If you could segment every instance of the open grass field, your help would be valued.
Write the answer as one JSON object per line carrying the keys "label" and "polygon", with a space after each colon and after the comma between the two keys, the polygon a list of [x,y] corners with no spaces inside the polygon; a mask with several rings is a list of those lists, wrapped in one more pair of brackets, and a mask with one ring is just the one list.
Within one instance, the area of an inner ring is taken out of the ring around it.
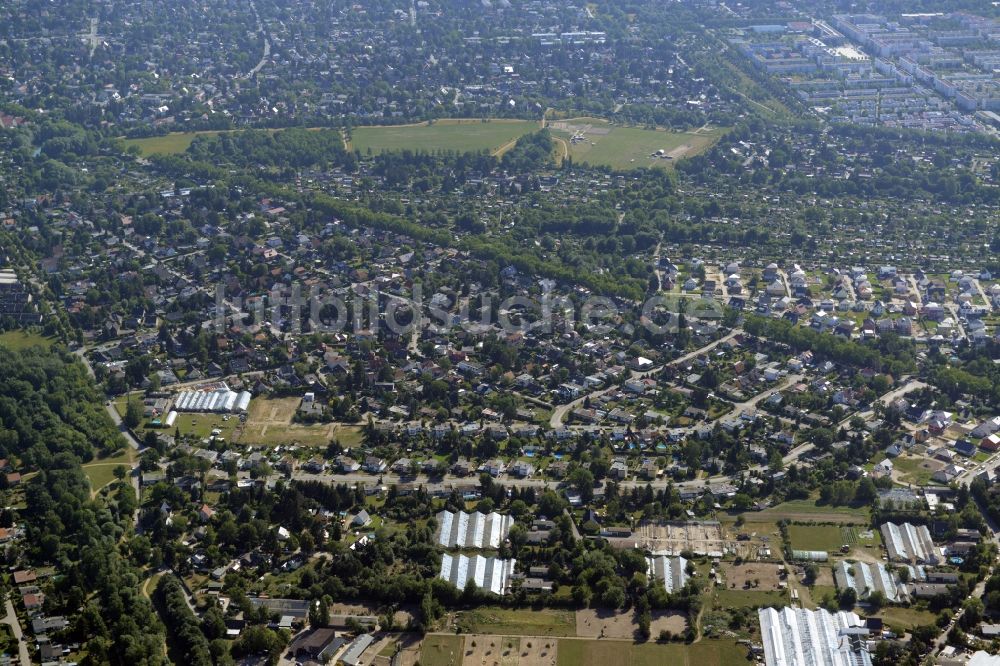
{"label": "open grass field", "polygon": [[178,413],[173,427],[166,430],[168,434],[172,435],[175,427],[183,435],[192,435],[202,439],[208,438],[213,430],[217,429],[222,432],[217,436],[227,441],[232,441],[234,432],[239,425],[239,420],[236,416],[230,415],[227,421],[222,414],[202,413]]}
{"label": "open grass field", "polygon": [[793,524],[788,526],[790,540],[793,549],[798,550],[837,551],[844,544],[842,531],[839,525],[799,525]]}
{"label": "open grass field", "polygon": [[878,614],[882,617],[885,624],[891,627],[908,630],[914,627],[924,625],[934,625],[937,617],[934,613],[928,611],[915,608],[897,607],[886,607]]}
{"label": "open grass field", "polygon": [[713,603],[716,608],[749,608],[773,606],[777,607],[789,605],[789,598],[786,591],[762,590],[722,589],[718,588],[712,594]]}
{"label": "open grass field", "polygon": [[472,611],[466,611],[456,617],[456,622],[464,633],[484,633],[506,635],[545,636],[576,636],[576,619],[574,611],[550,609],[543,610],[482,608]]}
{"label": "open grass field", "polygon": [[115,480],[114,469],[119,466],[124,466],[130,470],[134,460],[134,450],[129,446],[118,456],[94,460],[93,462],[83,465],[83,470],[90,483],[92,491],[97,491]]}
{"label": "open grass field", "polygon": [[[577,163],[605,166],[620,170],[625,170],[643,167],[669,167],[679,159],[699,154],[712,146],[725,131],[720,129],[707,129],[688,132],[675,132],[634,127],[614,126],[601,119],[581,118],[554,122],[550,126],[557,141],[557,154],[560,159],[568,155]],[[655,157],[659,150],[664,152]]]}
{"label": "open grass field", "polygon": [[944,464],[939,461],[926,458],[916,457],[908,455],[896,458],[893,462],[894,467],[899,475],[901,481],[908,482],[919,485],[928,485],[932,483],[931,478],[935,472],[944,467]]}
{"label": "open grass field", "polygon": [[148,156],[153,154],[168,155],[183,153],[199,134],[217,134],[218,132],[207,131],[203,132],[180,132],[170,133],[166,135],[124,140],[126,146],[134,145],[139,147],[141,155]]}
{"label": "open grass field", "polygon": [[675,666],[728,666],[747,663],[746,651],[733,641],[717,640],[703,640],[690,645],[645,643],[637,644],[621,641],[564,639],[558,643],[558,666],[660,666],[664,664]]}
{"label": "open grass field", "polygon": [[461,666],[463,658],[465,637],[457,635],[440,635],[436,634],[427,636],[422,643],[419,663],[423,666]]}
{"label": "open grass field", "polygon": [[484,123],[481,119],[442,119],[430,124],[424,123],[413,125],[391,126],[370,126],[354,128],[351,132],[350,147],[365,154],[370,150],[374,153],[408,150],[429,152],[440,151],[471,152],[485,150],[495,153],[507,147],[519,137],[539,129],[539,124],[535,121],[494,119]]}
{"label": "open grass field", "polygon": [[800,593],[804,607],[812,609],[816,608],[826,595],[836,598],[837,590],[834,585],[820,585],[818,584],[811,587],[799,586]]}
{"label": "open grass field", "polygon": [[13,351],[20,351],[35,346],[50,347],[54,340],[35,333],[31,333],[23,330],[12,330],[6,332],[0,333],[0,345]]}

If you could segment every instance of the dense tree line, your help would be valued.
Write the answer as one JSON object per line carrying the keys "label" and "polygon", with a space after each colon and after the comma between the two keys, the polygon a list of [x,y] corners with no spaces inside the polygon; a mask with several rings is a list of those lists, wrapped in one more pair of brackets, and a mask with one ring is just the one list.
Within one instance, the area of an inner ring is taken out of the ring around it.
{"label": "dense tree line", "polygon": [[241,166],[265,165],[271,167],[303,168],[308,167],[327,168],[331,166],[339,166],[353,172],[356,164],[355,155],[345,150],[342,133],[338,129],[310,130],[295,128],[274,132],[252,130],[199,135],[192,143],[187,152],[196,160],[217,163],[229,163]]}
{"label": "dense tree line", "polygon": [[72,618],[68,638],[81,642],[87,655],[84,663],[128,666],[161,664],[162,627],[150,604],[139,592],[139,572],[118,550],[119,540],[130,530],[135,498],[130,484],[119,482],[108,497],[91,498],[91,490],[80,463],[92,457],[95,448],[111,451],[125,444],[112,424],[82,364],[59,349],[48,350],[38,347],[15,354],[0,347],[0,370],[6,380],[0,384],[0,411],[4,420],[4,455],[38,467],[38,474],[26,484],[23,517],[26,525],[25,556],[34,566],[53,565],[59,574],[45,600],[51,614],[63,614]]}
{"label": "dense tree line", "polygon": [[166,624],[175,649],[185,664],[193,666],[212,666],[213,662],[209,648],[209,644],[201,628],[198,620],[188,605],[185,594],[180,582],[172,575],[166,574],[158,581],[155,592],[155,598]]}
{"label": "dense tree line", "polygon": [[59,453],[70,453],[82,462],[90,461],[97,452],[108,453],[120,448],[125,443],[105,412],[99,395],[81,363],[73,363],[64,351],[48,351],[38,347],[16,353],[0,346],[0,373],[5,380],[0,391],[0,457],[18,457],[26,466],[46,468]]}

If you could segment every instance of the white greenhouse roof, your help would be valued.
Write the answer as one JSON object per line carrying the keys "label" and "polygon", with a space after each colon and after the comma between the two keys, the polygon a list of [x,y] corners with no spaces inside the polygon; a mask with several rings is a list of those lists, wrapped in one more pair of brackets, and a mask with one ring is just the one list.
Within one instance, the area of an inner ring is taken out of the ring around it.
{"label": "white greenhouse roof", "polygon": [[834,568],[836,583],[841,589],[850,588],[856,592],[859,599],[866,598],[871,592],[878,591],[882,592],[887,600],[894,603],[908,601],[908,594],[897,576],[888,570],[883,563],[852,562],[840,561]]}
{"label": "white greenhouse roof", "polygon": [[439,527],[438,544],[447,548],[498,548],[506,538],[513,523],[512,516],[502,515],[495,512],[488,514],[479,513],[453,512],[445,510],[436,515]]}
{"label": "white greenhouse roof", "polygon": [[665,555],[656,555],[646,558],[648,575],[650,582],[659,579],[669,593],[682,588],[688,580],[686,569],[687,561],[684,557],[669,557]]}
{"label": "white greenhouse roof", "polygon": [[927,527],[922,525],[886,523],[881,526],[882,535],[891,561],[904,561],[909,562],[936,563],[939,559],[940,554],[934,545]]}
{"label": "white greenhouse roof", "polygon": [[843,611],[832,614],[823,609],[812,611],[799,608],[786,607],[779,610],[772,608],[763,608],[758,611],[766,666],[812,666],[820,663],[826,666],[872,666],[872,661],[866,647],[866,637],[852,630],[865,625],[856,613]]}
{"label": "white greenhouse roof", "polygon": [[439,577],[460,589],[464,589],[469,580],[473,580],[478,587],[498,595],[506,594],[509,584],[510,576],[514,572],[515,560],[511,559],[488,558],[478,555],[472,556],[444,554],[442,558],[442,562]]}

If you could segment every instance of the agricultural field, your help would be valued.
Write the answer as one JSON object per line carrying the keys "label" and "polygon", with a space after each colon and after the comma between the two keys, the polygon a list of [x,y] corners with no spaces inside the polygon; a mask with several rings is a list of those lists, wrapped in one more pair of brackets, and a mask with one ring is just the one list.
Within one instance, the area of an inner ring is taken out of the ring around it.
{"label": "agricultural field", "polygon": [[559,641],[557,662],[559,666],[653,666],[665,664],[681,666],[726,666],[747,663],[745,650],[733,641],[717,640],[703,640],[689,645],[648,643],[638,644],[629,642],[604,640],[594,641],[564,639]]}
{"label": "agricultural field", "polygon": [[758,562],[737,564],[724,563],[720,568],[720,574],[726,590],[736,590],[752,589],[760,591],[778,590],[780,581],[784,580],[779,570],[782,565]]}
{"label": "agricultural field", "polygon": [[456,614],[456,623],[464,633],[484,633],[504,635],[539,636],[575,636],[577,623],[574,611],[564,610],[548,610],[482,608]]}
{"label": "agricultural field", "polygon": [[499,664],[503,666],[557,666],[557,640],[533,637],[504,636],[496,635],[467,635],[464,648],[463,664]]}
{"label": "agricultural field", "polygon": [[844,542],[844,536],[840,526],[834,525],[805,525],[791,524],[788,528],[791,545],[794,550],[839,551]]}
{"label": "agricultural field", "polygon": [[509,149],[519,137],[539,129],[539,123],[522,120],[492,120],[485,122],[479,119],[442,119],[431,124],[423,123],[413,125],[360,127],[352,129],[349,147],[365,155],[369,151],[376,153],[408,150],[429,152],[440,151],[469,152],[487,150],[494,154]]}
{"label": "agricultural field", "polygon": [[549,124],[557,143],[557,156],[560,160],[570,156],[575,163],[588,163],[594,166],[607,166],[620,171],[643,167],[669,168],[679,159],[696,155],[710,148],[725,131],[720,129],[701,129],[688,132],[674,132],[633,127],[614,126],[603,119],[582,118],[573,120],[557,121]]}
{"label": "agricultural field", "polygon": [[35,346],[39,346],[48,347],[52,345],[53,340],[36,333],[32,333],[19,329],[0,333],[0,346],[10,349],[12,351],[20,351]]}
{"label": "agricultural field", "polygon": [[[580,637],[594,638],[631,639],[636,637],[638,629],[638,619],[634,611],[613,611],[605,609],[583,609],[576,611],[576,635]],[[658,636],[661,631],[668,631],[674,635],[683,635],[687,628],[687,620],[685,614],[674,611],[652,611],[650,627],[652,636]]]}

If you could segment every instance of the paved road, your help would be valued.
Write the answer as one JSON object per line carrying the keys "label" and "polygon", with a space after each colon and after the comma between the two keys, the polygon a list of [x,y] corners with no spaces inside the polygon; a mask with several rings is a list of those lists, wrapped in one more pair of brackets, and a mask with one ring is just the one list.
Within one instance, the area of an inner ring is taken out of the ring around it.
{"label": "paved road", "polygon": [[13,634],[18,642],[19,663],[25,665],[31,664],[30,653],[14,608],[12,600],[8,598],[5,605],[6,611],[6,617],[1,622],[10,626]]}
{"label": "paved road", "polygon": [[986,306],[990,311],[994,311],[993,303],[985,291],[979,279],[975,279],[974,284],[979,294],[985,302]]}

